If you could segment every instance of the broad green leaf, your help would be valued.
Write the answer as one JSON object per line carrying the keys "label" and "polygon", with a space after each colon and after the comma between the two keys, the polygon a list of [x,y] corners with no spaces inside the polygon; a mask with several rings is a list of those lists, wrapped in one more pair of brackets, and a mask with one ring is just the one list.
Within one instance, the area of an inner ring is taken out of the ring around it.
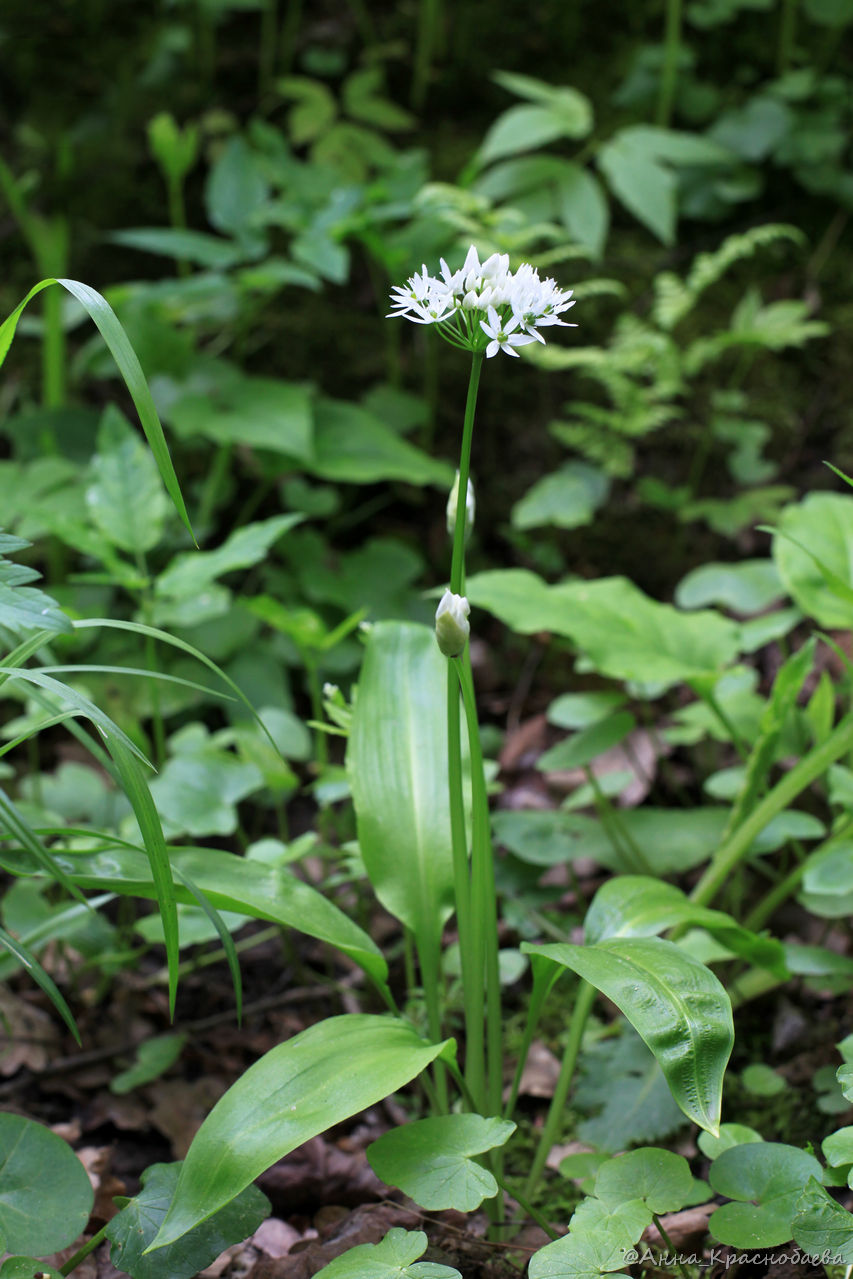
{"label": "broad green leaf", "polygon": [[40,1279],[65,1279],[61,1271],[37,1258],[18,1255],[8,1257],[0,1266],[0,1276],[4,1279],[33,1279],[35,1275]]}
{"label": "broad green leaf", "polygon": [[261,161],[250,149],[242,138],[235,136],[226,143],[208,177],[205,192],[205,202],[210,223],[219,231],[237,235],[241,240],[246,239],[261,209],[268,197],[269,189]]}
{"label": "broad green leaf", "polygon": [[784,979],[788,974],[781,943],[759,936],[738,924],[727,913],[695,905],[677,886],[644,876],[623,875],[607,881],[597,892],[584,920],[585,941],[589,944],[616,937],[651,937],[676,926],[689,925],[703,928],[721,941],[728,949],[755,964],[769,969]]}
{"label": "broad green leaf", "polygon": [[463,1279],[457,1269],[437,1263],[416,1261],[427,1248],[427,1236],[422,1232],[410,1232],[400,1228],[392,1228],[378,1244],[360,1244],[350,1249],[316,1273],[315,1279]]}
{"label": "broad green leaf", "polygon": [[419,946],[437,946],[443,925],[453,909],[453,876],[447,782],[447,660],[439,652],[432,629],[410,623],[379,622],[372,628],[360,677],[347,758],[357,822],[359,845],[369,878],[383,906],[415,933]]}
{"label": "broad green leaf", "polygon": [[372,414],[357,405],[322,397],[317,401],[315,411],[315,458],[311,469],[323,478],[346,483],[364,484],[387,480],[398,480],[417,485],[429,485],[449,489],[453,479],[453,468],[416,448],[387,427]]}
{"label": "broad green leaf", "polygon": [[594,258],[600,258],[607,239],[610,217],[608,204],[599,182],[587,169],[575,164],[566,164],[565,174],[559,179],[557,187],[557,205],[558,217],[577,242],[589,250]]}
{"label": "broad green leaf", "polygon": [[33,568],[15,563],[5,556],[32,545],[29,541],[0,532],[0,624],[14,632],[34,629],[57,632],[70,632],[71,621],[60,609],[56,601],[41,591],[25,584],[39,579],[42,575]]}
{"label": "broad green leaf", "polygon": [[365,1014],[335,1016],[315,1025],[265,1054],[225,1093],[200,1128],[189,1149],[169,1211],[152,1246],[158,1249],[179,1239],[224,1206],[271,1165],[314,1136],[374,1104],[413,1079],[436,1058],[452,1049],[452,1041],[428,1045],[402,1020]]}
{"label": "broad green leaf", "polygon": [[754,1062],[747,1066],[741,1073],[741,1081],[746,1091],[753,1095],[763,1097],[769,1097],[777,1095],[785,1090],[788,1086],[786,1080],[776,1071],[764,1063]]}
{"label": "broad green leaf", "polygon": [[598,163],[612,192],[631,213],[664,244],[671,245],[675,237],[676,209],[676,182],[673,174],[653,157],[639,153],[626,135],[629,131],[624,129],[602,148],[598,156]]}
{"label": "broad green leaf", "polygon": [[368,1148],[368,1160],[380,1179],[401,1190],[423,1208],[432,1211],[454,1209],[464,1212],[474,1211],[484,1200],[498,1194],[498,1185],[493,1176],[475,1157],[504,1144],[517,1127],[514,1123],[498,1118],[486,1118],[476,1114],[452,1114],[420,1120],[388,1131]]}
{"label": "broad green leaf", "polygon": [[43,1255],[53,1253],[73,1242],[86,1225],[94,1200],[93,1189],[81,1162],[67,1143],[41,1124],[18,1115],[2,1113],[0,1117],[0,1251]]}
{"label": "broad green leaf", "polygon": [[285,514],[242,526],[230,535],[223,544],[214,550],[179,554],[158,577],[155,590],[160,597],[193,598],[205,590],[218,578],[232,572],[250,567],[264,559],[272,545],[303,518],[300,514]]}
{"label": "broad green leaf", "polygon": [[626,711],[618,711],[606,719],[602,719],[582,729],[569,738],[557,744],[542,754],[535,764],[538,770],[546,772],[577,769],[587,766],[600,755],[618,744],[636,727],[636,721],[633,715]]}
{"label": "broad green leaf", "polygon": [[824,918],[841,918],[848,914],[853,893],[853,842],[842,839],[820,847],[807,857],[799,896],[808,909]]}
{"label": "broad green leaf", "polygon": [[237,804],[264,784],[262,774],[254,764],[240,759],[235,753],[220,746],[200,723],[187,724],[170,741],[170,758],[149,786],[160,815],[171,837],[187,834],[196,837],[233,834],[238,824]]}
{"label": "broad green leaf", "polygon": [[738,628],[734,623],[708,611],[688,615],[648,597],[626,578],[614,577],[588,582],[565,582],[549,588],[538,576],[521,569],[478,574],[467,581],[466,594],[471,603],[487,608],[520,633],[528,634],[547,629],[572,638],[601,674],[614,678],[671,685],[720,670],[734,659],[738,651]]}
{"label": "broad green leaf", "polygon": [[512,107],[500,115],[488,131],[478,154],[478,163],[484,166],[495,160],[546,145],[561,137],[580,138],[588,131],[591,120],[588,101],[578,94],[574,100],[563,105],[522,105]]}
{"label": "broad green leaf", "polygon": [[687,574],[676,588],[675,599],[678,606],[684,610],[716,605],[745,616],[761,612],[783,596],[784,592],[777,567],[772,559],[745,560],[735,564],[711,563],[703,565]]}
{"label": "broad green leaf", "polygon": [[169,421],[177,434],[188,437],[198,436],[222,445],[242,446],[266,450],[292,458],[310,467],[314,460],[314,435],[312,405],[309,391],[303,385],[269,378],[242,377],[222,389],[212,404],[208,395],[188,395],[178,400],[169,411]]}
{"label": "broad green leaf", "polygon": [[773,543],[773,556],[786,590],[806,615],[817,620],[822,627],[849,629],[853,612],[853,496],[833,493],[810,493],[799,503],[786,507],[781,516]]}
{"label": "broad green leaf", "polygon": [[810,1177],[821,1178],[821,1166],[814,1157],[795,1147],[778,1143],[763,1142],[736,1146],[724,1151],[712,1164],[708,1178],[715,1192],[737,1202],[725,1204],[714,1212],[709,1221],[709,1230],[718,1241],[738,1249],[772,1247],[786,1242],[792,1238],[792,1221],[803,1190]]}
{"label": "broad green leaf", "polygon": [[610,1209],[594,1197],[582,1201],[571,1220],[569,1234],[540,1249],[530,1260],[528,1271],[529,1279],[600,1279],[601,1274],[623,1270],[626,1264],[626,1253],[632,1249],[644,1230],[651,1223],[652,1213],[640,1199],[630,1199]]}
{"label": "broad green leaf", "polygon": [[253,1234],[270,1212],[269,1200],[255,1186],[248,1186],[206,1220],[167,1248],[152,1255],[145,1255],[162,1224],[177,1186],[182,1164],[152,1164],[141,1175],[142,1188],[109,1223],[105,1234],[111,1243],[110,1259],[116,1268],[139,1279],[192,1279],[227,1248]]}
{"label": "broad green leaf", "polygon": [[607,498],[610,486],[608,477],[601,471],[583,462],[569,462],[556,472],[539,480],[512,509],[511,522],[516,528],[527,529],[549,525],[565,528],[575,528],[589,523],[597,510]]}
{"label": "broad green leaf", "polygon": [[[199,888],[216,909],[239,913],[294,928],[341,950],[359,964],[380,985],[387,978],[387,967],[379,949],[367,934],[330,900],[281,866],[273,866],[216,849],[172,848],[171,859],[174,869]],[[126,895],[156,897],[150,867],[144,855],[132,849],[115,847],[97,854],[58,854],[58,860],[73,881],[81,887],[103,889]],[[195,905],[193,894],[184,883],[174,882],[175,900]]]}
{"label": "broad green leaf", "polygon": [[827,1163],[831,1167],[836,1167],[853,1164],[853,1127],[846,1126],[839,1129],[824,1139],[821,1145],[822,1152]]}
{"label": "broad green leaf", "polygon": [[175,1063],[180,1055],[187,1036],[181,1032],[151,1037],[137,1045],[136,1060],[132,1066],[114,1076],[110,1083],[110,1091],[116,1094],[125,1094],[159,1077]]}
{"label": "broad green leaf", "polygon": [[540,946],[523,943],[521,949],[532,957],[534,968],[543,964],[570,968],[618,1006],[655,1055],[677,1104],[690,1120],[714,1134],[719,1128],[723,1077],[734,1039],[730,999],[723,986],[707,967],[687,955],[674,944],[660,939],[618,938],[583,947],[562,943]]}
{"label": "broad green leaf", "polygon": [[578,1137],[601,1151],[616,1152],[625,1150],[628,1146],[660,1141],[671,1136],[684,1127],[684,1115],[674,1101],[662,1071],[655,1058],[637,1034],[625,1024],[622,1034],[590,1045],[581,1055],[577,1085],[573,1092],[572,1102],[585,1117],[578,1123]]}
{"label": "broad green leaf", "polygon": [[831,1265],[853,1265],[853,1215],[833,1199],[814,1176],[808,1180],[800,1197],[796,1200],[791,1228],[792,1237],[799,1247],[809,1254],[821,1256],[827,1253]]}
{"label": "broad green leaf", "polygon": [[586,816],[569,814],[559,810],[502,810],[493,814],[492,822],[496,842],[503,845],[518,858],[533,865],[550,866],[569,861],[578,855],[576,847],[588,832],[598,830],[598,823]]}
{"label": "broad green leaf", "polygon": [[79,1032],[72,1014],[64,998],[52,978],[41,965],[25,944],[11,936],[5,929],[0,928],[0,950],[4,950],[22,965],[35,982],[48,996],[68,1027],[78,1044],[81,1044]]}
{"label": "broad green leaf", "polygon": [[153,458],[122,414],[112,405],[104,411],[99,428],[96,453],[92,460],[92,482],[85,493],[89,513],[100,531],[113,545],[136,556],[150,550],[160,541],[167,509],[165,496]]}
{"label": "broad green leaf", "polygon": [[48,278],[36,284],[0,327],[0,367],[4,361],[15,332],[21,313],[29,301],[44,289],[54,284],[59,284],[81,303],[99,330],[114,359],[132,397],[141,423],[167,490],[187,529],[192,532],[186,510],[151,393],[138,359],[123,328],[107,302],[100,294],[81,282],[60,278]]}
{"label": "broad green leaf", "polygon": [[656,1147],[643,1147],[607,1161],[598,1168],[595,1183],[595,1196],[611,1209],[631,1199],[641,1199],[653,1213],[660,1214],[678,1211],[685,1206],[693,1191],[693,1178],[687,1161],[684,1157]]}

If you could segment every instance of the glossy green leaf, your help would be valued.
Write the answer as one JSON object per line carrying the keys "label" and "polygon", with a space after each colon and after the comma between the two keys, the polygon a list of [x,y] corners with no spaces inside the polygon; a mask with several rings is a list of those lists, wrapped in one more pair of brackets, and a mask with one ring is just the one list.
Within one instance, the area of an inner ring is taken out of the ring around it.
{"label": "glossy green leaf", "polygon": [[[231,911],[295,928],[341,950],[355,961],[378,983],[384,983],[388,969],[378,948],[368,935],[329,899],[283,867],[269,865],[215,849],[170,849],[173,867],[203,892],[212,905],[220,910]],[[150,898],[156,897],[150,866],[142,852],[117,847],[95,854],[61,854],[61,865],[77,885]],[[179,881],[174,883],[175,899],[192,905],[196,902],[189,888]]]}
{"label": "glossy green leaf", "polygon": [[631,1199],[641,1199],[653,1213],[660,1214],[678,1211],[685,1206],[693,1190],[693,1178],[686,1158],[669,1151],[653,1147],[643,1147],[606,1161],[598,1170],[595,1182],[595,1196],[611,1209]]}
{"label": "glossy green leaf", "polygon": [[432,1061],[452,1048],[452,1042],[428,1044],[403,1020],[364,1014],[335,1016],[315,1025],[265,1054],[225,1093],[200,1128],[189,1149],[169,1211],[152,1246],[159,1248],[174,1242],[229,1202],[263,1171],[310,1138],[384,1098],[417,1076]]}
{"label": "glossy green leaf", "polygon": [[651,1210],[639,1199],[631,1199],[609,1208],[597,1198],[590,1197],[582,1201],[571,1220],[569,1234],[540,1249],[530,1260],[528,1271],[529,1279],[599,1279],[603,1273],[623,1270],[626,1264],[626,1253],[633,1248],[652,1218]]}
{"label": "glossy green leaf", "polygon": [[47,995],[61,1016],[79,1045],[81,1042],[79,1032],[72,1014],[63,996],[51,977],[38,961],[25,944],[15,938],[4,929],[0,927],[0,950],[4,950],[24,967],[28,974]]}
{"label": "glossy green leaf", "polygon": [[778,532],[773,539],[773,556],[786,590],[806,615],[817,620],[821,626],[829,628],[849,628],[853,612],[853,497],[843,493],[810,493],[799,503],[786,507],[778,522]]}
{"label": "glossy green leaf", "polygon": [[114,1267],[138,1279],[191,1279],[207,1266],[227,1248],[251,1235],[270,1213],[270,1203],[257,1187],[248,1186],[206,1220],[169,1247],[148,1256],[145,1250],[153,1241],[164,1220],[176,1188],[182,1164],[154,1164],[143,1171],[141,1189],[109,1223],[105,1234],[112,1244],[110,1255]]}
{"label": "glossy green leaf", "polygon": [[360,1244],[350,1249],[316,1273],[315,1279],[463,1279],[457,1269],[437,1263],[417,1261],[427,1248],[427,1236],[422,1232],[410,1232],[400,1228],[392,1228],[378,1244]]}
{"label": "glossy green leaf", "polygon": [[796,1200],[792,1228],[792,1237],[799,1247],[809,1254],[820,1256],[827,1254],[829,1263],[837,1266],[853,1264],[853,1215],[829,1195],[815,1176],[808,1180],[800,1197]]}
{"label": "glossy green leaf", "polygon": [[73,1242],[84,1229],[93,1205],[94,1196],[92,1186],[82,1164],[67,1142],[39,1123],[14,1114],[0,1113],[0,1251],[43,1255],[53,1253]]}
{"label": "glossy green leaf", "polygon": [[400,437],[372,414],[357,405],[322,397],[317,401],[315,411],[315,459],[312,470],[326,479],[347,483],[362,484],[388,480],[399,480],[416,485],[428,485],[449,489],[453,479],[453,470],[445,463],[432,458]]}
{"label": "glossy green leaf", "polygon": [[60,284],[84,307],[100,332],[111,353],[133,399],[144,431],[167,490],[186,527],[191,531],[189,520],[151,393],[137,357],[123,328],[106,300],[92,288],[80,282],[61,278],[48,278],[35,285],[23,300],[0,327],[0,367],[4,361],[15,332],[21,313],[29,301],[40,292],[54,284]]}
{"label": "glossy green leaf", "polygon": [[109,406],[102,416],[97,439],[97,450],[91,464],[92,480],[85,494],[88,511],[100,531],[113,545],[136,556],[153,548],[161,538],[167,509],[166,498],[153,458],[129,423],[115,407]]}
{"label": "glossy green leaf", "polygon": [[0,1276],[4,1279],[35,1279],[36,1275],[40,1279],[65,1279],[61,1271],[36,1257],[18,1256],[9,1256],[0,1266]]}
{"label": "glossy green leaf", "polygon": [[624,875],[609,880],[598,890],[585,917],[584,934],[588,945],[616,937],[652,937],[677,926],[688,925],[703,928],[723,943],[729,950],[783,978],[788,976],[783,946],[778,941],[761,937],[740,925],[726,913],[695,905],[677,886],[645,876]]}
{"label": "glossy green leaf", "polygon": [[361,673],[347,756],[361,854],[375,892],[385,908],[413,931],[420,945],[437,945],[442,927],[453,909],[453,878],[447,773],[447,660],[440,654],[432,629],[409,623],[381,622],[372,627]]}
{"label": "glossy green leaf", "polygon": [[709,1219],[709,1230],[718,1241],[740,1249],[747,1248],[773,1247],[792,1239],[792,1223],[802,1191],[810,1177],[821,1178],[821,1166],[814,1157],[795,1147],[778,1143],[762,1142],[735,1146],[723,1152],[712,1164],[709,1176],[710,1184],[717,1193],[735,1201],[718,1208]]}
{"label": "glossy green leaf", "polygon": [[632,1024],[658,1060],[674,1098],[689,1119],[715,1134],[719,1128],[723,1079],[734,1038],[730,1000],[727,992],[710,970],[670,942],[659,939],[618,938],[583,947],[562,943],[540,946],[523,943],[521,949],[532,957],[534,971],[543,964],[570,968],[611,1000]]}
{"label": "glossy green leaf", "polygon": [[498,1185],[493,1176],[475,1157],[504,1144],[515,1130],[516,1124],[499,1118],[486,1118],[476,1114],[453,1114],[424,1119],[389,1130],[368,1148],[368,1160],[381,1180],[400,1189],[424,1209],[437,1211],[451,1208],[464,1212],[474,1211],[484,1200],[498,1194]]}

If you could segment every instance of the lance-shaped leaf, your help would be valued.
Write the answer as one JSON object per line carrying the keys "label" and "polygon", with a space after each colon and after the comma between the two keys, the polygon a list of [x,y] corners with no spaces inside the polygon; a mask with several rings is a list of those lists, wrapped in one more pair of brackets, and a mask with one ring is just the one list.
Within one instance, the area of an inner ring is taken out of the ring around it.
{"label": "lance-shaped leaf", "polygon": [[359,843],[368,875],[382,905],[413,931],[420,949],[436,945],[443,925],[452,911],[453,885],[447,770],[447,661],[439,652],[432,629],[411,623],[381,622],[373,627],[362,669],[347,759],[356,813]]}
{"label": "lance-shaped leaf", "polygon": [[225,1093],[200,1128],[189,1149],[169,1211],[151,1248],[161,1248],[174,1242],[233,1199],[262,1172],[304,1142],[389,1095],[421,1073],[438,1056],[453,1053],[453,1040],[431,1045],[420,1038],[409,1024],[399,1019],[364,1014],[336,1016],[311,1027],[265,1054]]}
{"label": "lance-shaped leaf", "polygon": [[584,936],[588,944],[615,937],[652,937],[679,925],[702,927],[716,937],[731,951],[783,978],[788,976],[782,944],[770,938],[762,937],[739,925],[728,914],[693,904],[676,886],[644,876],[625,875],[608,880],[598,891],[585,917]]}
{"label": "lance-shaped leaf", "polygon": [[[190,884],[202,891],[210,904],[218,910],[232,911],[292,927],[336,947],[356,961],[377,983],[384,983],[388,968],[375,942],[331,901],[283,867],[269,865],[215,849],[204,848],[172,849],[170,853],[172,867],[184,880],[173,884],[175,901],[196,904]],[[95,854],[60,854],[56,860],[79,887],[107,889],[116,893],[152,898],[156,896],[151,868],[146,858],[134,849],[117,847]]]}
{"label": "lance-shaped leaf", "polygon": [[535,980],[543,981],[542,966],[553,968],[552,980],[557,979],[559,966],[570,969],[609,998],[628,1019],[657,1058],[675,1100],[687,1117],[713,1134],[719,1129],[723,1077],[734,1039],[731,1006],[728,994],[710,970],[669,941],[643,938],[618,938],[583,947],[564,943],[539,946],[523,943],[521,949],[532,956]]}
{"label": "lance-shaped leaf", "polygon": [[474,1211],[484,1200],[497,1194],[498,1186],[493,1175],[474,1158],[504,1144],[517,1126],[510,1121],[473,1114],[452,1114],[425,1119],[390,1130],[368,1148],[368,1159],[375,1172],[384,1181],[400,1189],[422,1207],[428,1210],[454,1209],[466,1212]]}
{"label": "lance-shaped leaf", "polygon": [[0,927],[0,950],[4,950],[25,967],[29,974],[47,995],[65,1022],[78,1044],[81,1044],[79,1032],[72,1014],[64,998],[52,979],[28,948],[4,929]]}

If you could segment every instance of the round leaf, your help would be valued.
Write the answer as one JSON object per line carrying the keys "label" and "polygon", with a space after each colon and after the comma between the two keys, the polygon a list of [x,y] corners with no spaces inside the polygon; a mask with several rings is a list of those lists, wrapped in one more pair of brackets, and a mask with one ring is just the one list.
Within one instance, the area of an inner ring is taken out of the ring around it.
{"label": "round leaf", "polygon": [[67,1143],[42,1125],[18,1115],[0,1113],[0,1252],[50,1254],[72,1243],[85,1228],[93,1203],[93,1189],[81,1162]]}
{"label": "round leaf", "polygon": [[845,494],[811,493],[802,502],[786,507],[779,521],[779,531],[773,541],[773,555],[786,590],[805,613],[826,628],[849,628],[853,607],[850,602],[853,597],[853,498]]}
{"label": "round leaf", "polygon": [[787,1242],[792,1236],[792,1222],[800,1196],[810,1177],[821,1178],[821,1167],[817,1160],[800,1149],[780,1143],[763,1142],[736,1146],[723,1152],[710,1168],[709,1181],[716,1192],[736,1201],[722,1206],[710,1218],[709,1229],[718,1241],[739,1249],[771,1247]]}
{"label": "round leaf", "polygon": [[656,1147],[644,1147],[609,1160],[599,1168],[595,1183],[595,1196],[611,1208],[630,1199],[640,1199],[656,1214],[679,1211],[685,1204],[693,1191],[693,1178],[687,1161],[684,1157]]}
{"label": "round leaf", "polygon": [[459,1272],[454,1268],[435,1263],[417,1261],[427,1247],[427,1236],[422,1232],[410,1232],[400,1228],[392,1228],[380,1243],[358,1245],[336,1258],[315,1275],[315,1279],[461,1279]]}
{"label": "round leaf", "polygon": [[497,1118],[487,1118],[474,1114],[453,1114],[426,1119],[390,1130],[368,1148],[368,1159],[375,1172],[384,1181],[400,1189],[422,1207],[428,1210],[456,1209],[467,1212],[475,1210],[483,1200],[497,1194],[498,1186],[494,1176],[473,1157],[504,1144],[515,1129],[515,1123]]}

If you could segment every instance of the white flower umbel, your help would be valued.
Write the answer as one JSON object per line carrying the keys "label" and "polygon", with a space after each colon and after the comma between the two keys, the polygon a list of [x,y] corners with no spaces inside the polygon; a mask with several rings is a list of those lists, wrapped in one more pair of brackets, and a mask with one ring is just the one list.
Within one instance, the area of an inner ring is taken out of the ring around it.
{"label": "white flower umbel", "polygon": [[559,317],[573,305],[571,290],[560,289],[552,278],[541,279],[537,270],[529,264],[523,264],[514,272],[510,271],[508,255],[494,254],[481,264],[476,248],[472,245],[462,266],[453,273],[441,259],[439,276],[429,276],[426,265],[404,285],[392,289],[390,318],[402,317],[419,324],[435,324],[444,338],[454,345],[473,352],[484,352],[489,359],[501,351],[517,357],[516,348],[534,341],[546,341],[539,329],[555,325],[575,327]]}

